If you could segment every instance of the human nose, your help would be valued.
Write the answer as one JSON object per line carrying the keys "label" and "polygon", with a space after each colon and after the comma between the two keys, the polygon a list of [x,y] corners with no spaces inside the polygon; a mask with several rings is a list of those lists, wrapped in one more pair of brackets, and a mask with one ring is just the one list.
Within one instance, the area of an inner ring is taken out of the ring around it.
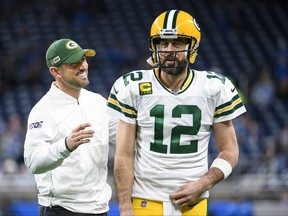
{"label": "human nose", "polygon": [[79,67],[80,68],[88,68],[88,61],[87,63],[86,59],[83,59],[80,64]]}
{"label": "human nose", "polygon": [[168,42],[166,49],[166,51],[175,51],[176,49],[173,43],[172,42]]}

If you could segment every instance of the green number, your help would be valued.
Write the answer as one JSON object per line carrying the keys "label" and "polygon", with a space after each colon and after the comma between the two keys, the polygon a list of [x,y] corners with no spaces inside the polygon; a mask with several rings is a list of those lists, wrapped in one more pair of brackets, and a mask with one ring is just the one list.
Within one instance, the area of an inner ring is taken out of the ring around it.
{"label": "green number", "polygon": [[[177,154],[193,153],[198,151],[198,141],[196,140],[191,141],[190,144],[180,145],[180,141],[181,135],[195,135],[199,132],[201,120],[201,110],[197,106],[193,105],[177,105],[172,111],[172,118],[181,118],[182,114],[191,114],[191,126],[184,126],[178,125],[172,128],[171,134],[170,153]],[[156,105],[150,112],[150,116],[155,117],[154,130],[154,143],[150,143],[150,150],[156,152],[163,153],[167,154],[167,145],[164,145],[163,141],[164,119],[164,105]]]}
{"label": "green number", "polygon": [[154,143],[151,143],[150,148],[151,151],[162,153],[167,153],[167,146],[163,144],[163,140],[164,116],[164,105],[156,105],[155,107],[151,109],[150,114],[150,116],[154,116],[155,117],[154,134]]}
{"label": "green number", "polygon": [[220,74],[215,74],[217,73],[207,71],[207,78],[212,79],[210,78],[215,78],[220,80],[224,85],[225,83],[226,77],[224,75]]}
{"label": "green number", "polygon": [[124,84],[126,87],[129,83],[129,79],[127,78],[130,78],[130,80],[135,81],[141,80],[143,77],[143,76],[142,72],[138,71],[134,73],[133,72],[128,74],[123,75]]}

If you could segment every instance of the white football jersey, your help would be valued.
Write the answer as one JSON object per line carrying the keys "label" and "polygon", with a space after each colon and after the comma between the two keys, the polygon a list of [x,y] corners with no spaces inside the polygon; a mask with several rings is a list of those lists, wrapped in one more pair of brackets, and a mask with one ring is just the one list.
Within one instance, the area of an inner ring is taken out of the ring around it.
{"label": "white football jersey", "polygon": [[[188,73],[185,81],[179,91],[174,91],[165,87],[158,78],[159,69],[139,70],[124,75],[117,80],[111,90],[108,100],[109,113],[128,123],[138,125],[137,132],[137,141],[135,151],[135,178],[132,195],[134,197],[165,201],[169,201],[169,194],[178,190],[180,186],[189,181],[195,181],[205,174],[208,170],[208,147],[211,129],[212,124],[233,119],[246,111],[241,99],[239,96],[235,87],[228,78],[222,75],[207,71],[198,71],[190,69]],[[202,197],[208,197],[208,191]]]}

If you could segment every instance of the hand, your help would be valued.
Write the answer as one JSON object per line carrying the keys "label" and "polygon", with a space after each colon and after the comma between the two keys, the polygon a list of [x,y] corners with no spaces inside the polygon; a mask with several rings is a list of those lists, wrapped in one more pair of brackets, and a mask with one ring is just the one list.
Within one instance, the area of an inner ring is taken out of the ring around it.
{"label": "hand", "polygon": [[196,182],[191,182],[187,183],[180,187],[180,188],[177,192],[173,193],[170,194],[170,198],[174,204],[182,207],[186,205],[192,205],[198,202],[199,199],[201,195],[204,191],[203,190],[203,186],[201,182],[199,181],[194,181]]}
{"label": "hand", "polygon": [[94,130],[86,130],[84,129],[91,126],[91,124],[89,123],[84,123],[73,129],[71,133],[67,136],[66,141],[66,143],[68,150],[73,151],[78,148],[79,145],[85,144],[90,142],[90,139],[88,138],[92,138],[94,133]]}

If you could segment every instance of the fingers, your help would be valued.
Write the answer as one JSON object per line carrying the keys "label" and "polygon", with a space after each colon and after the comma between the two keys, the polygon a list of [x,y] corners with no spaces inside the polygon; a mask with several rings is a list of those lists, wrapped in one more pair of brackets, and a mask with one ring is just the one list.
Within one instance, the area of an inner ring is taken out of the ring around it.
{"label": "fingers", "polygon": [[191,202],[190,199],[186,198],[188,197],[182,197],[184,198],[176,199],[171,199],[173,203],[174,204],[182,207],[190,203]]}
{"label": "fingers", "polygon": [[89,141],[88,137],[89,138],[93,137],[94,131],[95,130],[88,129],[90,130],[86,129],[92,125],[89,123],[85,123],[80,125],[79,126],[72,130],[71,137],[75,143],[81,144],[90,142]]}
{"label": "fingers", "polygon": [[178,193],[174,193],[170,194],[170,198],[175,205],[177,205],[181,206],[185,204],[186,202],[190,201],[187,197],[187,195],[185,193],[181,192],[176,192]]}
{"label": "fingers", "polygon": [[185,185],[184,185],[180,187],[178,191],[170,194],[170,199],[178,200],[179,199],[183,197],[184,196],[186,196],[185,191]]}
{"label": "fingers", "polygon": [[[190,188],[188,183],[187,185],[183,185],[177,192],[173,193],[170,194],[170,198],[171,200],[174,204],[182,207],[186,205],[190,205],[198,201],[200,195],[197,191]],[[191,183],[190,184],[191,186]]]}
{"label": "fingers", "polygon": [[81,140],[82,140],[93,137],[94,131],[95,130],[81,130],[83,131],[75,132],[74,134],[76,139]]}
{"label": "fingers", "polygon": [[89,123],[84,123],[73,129],[71,133],[67,136],[66,141],[67,146],[69,150],[73,151],[74,150],[80,145],[85,144],[90,142],[90,138],[92,138],[94,133],[94,130],[88,129],[86,129],[92,125]]}
{"label": "fingers", "polygon": [[78,132],[85,129],[86,128],[91,126],[91,124],[89,123],[85,123],[81,124],[77,127],[72,130],[72,134],[74,132]]}

